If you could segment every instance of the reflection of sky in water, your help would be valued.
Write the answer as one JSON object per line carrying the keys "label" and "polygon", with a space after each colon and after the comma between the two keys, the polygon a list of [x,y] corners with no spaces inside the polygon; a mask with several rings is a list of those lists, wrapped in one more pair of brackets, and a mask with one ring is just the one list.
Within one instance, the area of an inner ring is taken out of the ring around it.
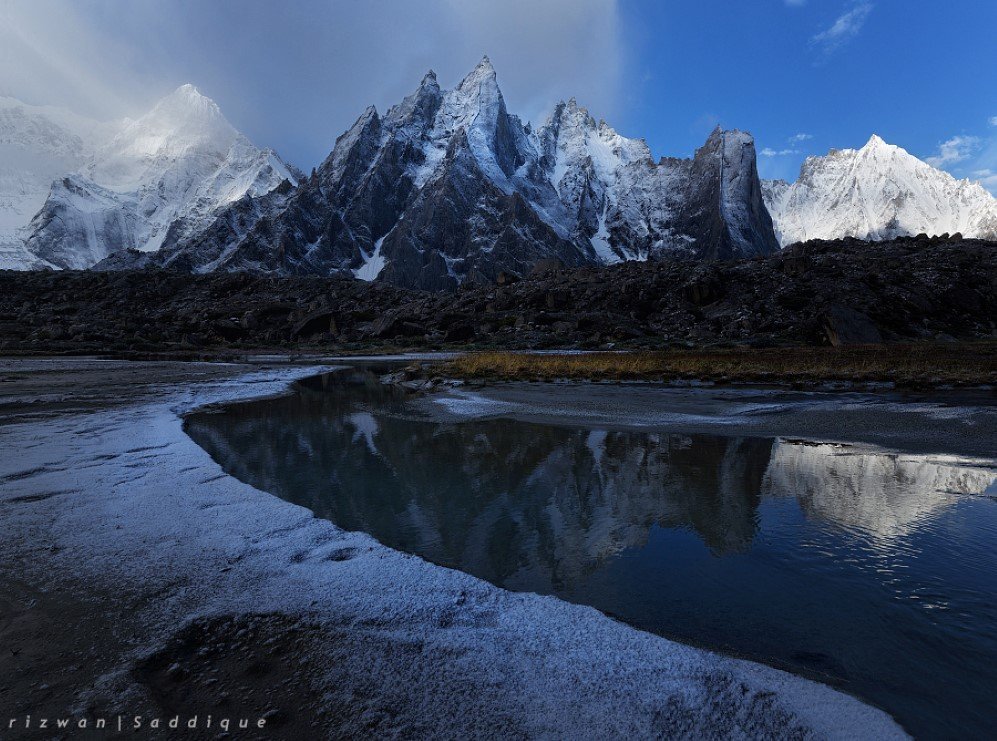
{"label": "reflection of sky in water", "polygon": [[927,734],[985,735],[992,721],[986,711],[997,688],[997,525],[997,502],[985,495],[997,492],[997,462],[946,456],[896,454],[866,447],[788,440],[570,428],[481,417],[501,413],[501,403],[458,394],[450,412],[467,412],[464,422],[434,423],[409,412],[399,389],[382,386],[358,374],[350,388],[305,389],[293,396],[234,408],[227,413],[192,418],[188,432],[233,474],[348,528],[367,531],[387,544],[466,571],[511,589],[550,593],[592,605],[638,626],[829,679],[891,711],[913,730]]}

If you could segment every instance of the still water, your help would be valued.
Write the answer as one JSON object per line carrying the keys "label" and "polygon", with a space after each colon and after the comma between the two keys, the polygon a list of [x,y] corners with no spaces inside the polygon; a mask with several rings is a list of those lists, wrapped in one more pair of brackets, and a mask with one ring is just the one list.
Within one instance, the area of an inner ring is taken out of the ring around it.
{"label": "still water", "polygon": [[189,417],[186,431],[233,476],[311,510],[346,529],[366,531],[387,545],[472,574],[509,589],[550,594],[595,607],[632,625],[683,641],[764,662],[838,686],[890,712],[914,735],[927,738],[993,738],[997,732],[997,461],[887,452],[865,447],[778,438],[743,438],[655,431],[613,431],[495,419],[443,423],[414,412],[401,389],[379,384],[375,374],[356,369],[300,383],[292,396],[229,407],[223,412]]}

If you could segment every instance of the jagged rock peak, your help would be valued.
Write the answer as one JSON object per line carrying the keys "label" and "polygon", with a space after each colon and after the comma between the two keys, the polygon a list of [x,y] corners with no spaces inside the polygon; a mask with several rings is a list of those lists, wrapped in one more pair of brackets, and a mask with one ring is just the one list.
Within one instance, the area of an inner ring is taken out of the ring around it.
{"label": "jagged rock peak", "polygon": [[325,180],[331,179],[337,180],[341,178],[349,160],[354,157],[357,147],[367,142],[368,149],[374,146],[374,140],[379,136],[381,120],[376,109],[373,105],[369,105],[348,130],[338,137],[332,152],[320,166],[317,171],[320,179]]}
{"label": "jagged rock peak", "polygon": [[[336,148],[339,148],[341,142],[347,142],[351,139],[361,135],[372,126],[377,126],[380,122],[380,118],[375,106],[369,105],[353,124],[350,128],[338,137],[336,143]],[[336,152],[334,148],[333,154]]]}
{"label": "jagged rock peak", "polygon": [[376,107],[373,105],[368,105],[351,128],[351,130],[363,127],[373,120],[378,120],[378,113]]}
{"label": "jagged rock peak", "polygon": [[391,107],[385,117],[388,126],[403,126],[414,119],[423,127],[428,126],[434,117],[442,99],[442,92],[434,72],[430,70],[422,79],[418,88],[399,103]]}
{"label": "jagged rock peak", "polygon": [[703,146],[697,149],[695,153],[695,158],[712,157],[718,157],[723,154],[725,166],[735,162],[740,158],[745,150],[751,150],[749,158],[754,166],[754,138],[749,132],[733,129],[724,129],[719,125],[711,132]]}
{"label": "jagged rock peak", "polygon": [[594,119],[590,114],[587,108],[579,105],[575,97],[570,97],[567,102],[562,101],[557,104],[552,114],[552,118],[561,122],[572,121],[586,126],[589,128],[596,128],[596,123]]}
{"label": "jagged rock peak", "polygon": [[475,67],[457,86],[457,91],[470,92],[482,88],[493,89],[498,93],[497,78],[497,74],[489,58],[485,55],[482,59]]}

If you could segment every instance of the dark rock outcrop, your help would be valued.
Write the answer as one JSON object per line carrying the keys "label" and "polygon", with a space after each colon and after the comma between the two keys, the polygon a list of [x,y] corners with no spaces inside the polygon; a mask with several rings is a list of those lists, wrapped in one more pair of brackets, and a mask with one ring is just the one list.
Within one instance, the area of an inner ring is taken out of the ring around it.
{"label": "dark rock outcrop", "polygon": [[822,323],[827,339],[832,346],[839,346],[857,344],[877,344],[882,342],[882,336],[877,326],[870,317],[863,313],[841,305],[833,304],[823,311],[821,317]]}
{"label": "dark rock outcrop", "polygon": [[[553,264],[527,278],[498,285],[464,287],[453,293],[405,289],[382,282],[367,283],[350,278],[302,276],[277,277],[244,273],[185,274],[160,270],[117,272],[0,272],[0,352],[89,352],[272,348],[361,349],[389,345],[428,349],[471,344],[517,348],[567,347],[580,348],[800,344],[804,345],[997,339],[997,243],[974,240],[955,241],[904,239],[878,244],[849,240],[801,243],[769,257],[704,264],[682,259],[571,268]],[[802,272],[786,268],[806,264]]]}

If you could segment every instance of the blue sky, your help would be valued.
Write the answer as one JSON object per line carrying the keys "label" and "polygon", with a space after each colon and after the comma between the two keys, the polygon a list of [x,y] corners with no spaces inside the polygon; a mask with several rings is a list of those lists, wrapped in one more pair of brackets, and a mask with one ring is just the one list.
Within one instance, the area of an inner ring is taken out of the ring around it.
{"label": "blue sky", "polygon": [[711,123],[747,129],[755,135],[760,149],[775,153],[758,158],[763,175],[794,179],[804,156],[837,148],[862,146],[873,132],[923,158],[938,157],[942,142],[951,142],[943,166],[961,174],[987,168],[997,172],[996,129],[989,120],[997,115],[997,3],[992,0],[886,0],[862,2],[831,0],[752,0],[748,2],[701,1],[694,3],[623,2],[623,23],[633,43],[631,77],[639,82],[628,93],[619,125],[621,129],[645,132],[654,152],[694,147]]}
{"label": "blue sky", "polygon": [[300,167],[309,168],[325,157],[337,137],[370,102],[382,110],[415,87],[426,69],[435,68],[443,85],[453,85],[486,53],[493,59],[510,110],[537,122],[559,98],[574,97],[627,136],[645,137],[656,155],[689,156],[715,124],[746,129],[757,137],[761,175],[794,179],[804,157],[836,147],[859,147],[874,133],[960,176],[972,176],[997,193],[997,4],[994,0],[413,0],[69,0],[0,0],[0,92],[32,102],[64,105],[82,113],[107,118],[139,113],[176,86],[189,81],[219,102],[229,119],[259,144],[271,146]]}

